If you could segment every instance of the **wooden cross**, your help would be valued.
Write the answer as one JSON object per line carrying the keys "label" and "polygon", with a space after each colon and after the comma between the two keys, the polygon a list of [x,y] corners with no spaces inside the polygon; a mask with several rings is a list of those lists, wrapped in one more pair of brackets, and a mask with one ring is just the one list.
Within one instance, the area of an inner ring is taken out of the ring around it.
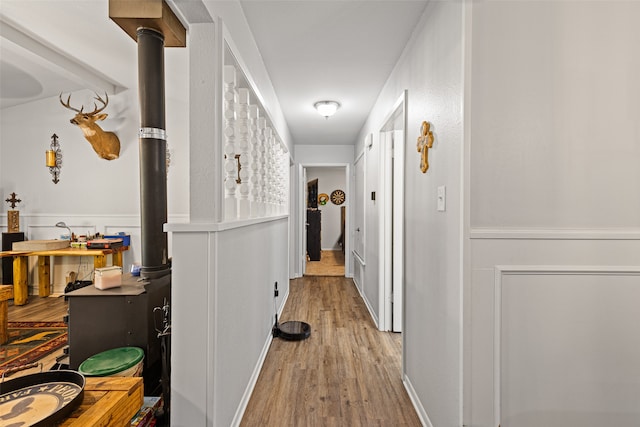
{"label": "wooden cross", "polygon": [[17,196],[15,192],[11,193],[11,198],[8,198],[5,200],[6,202],[11,204],[11,209],[15,209],[16,205],[21,202],[21,199],[17,199],[16,196]]}
{"label": "wooden cross", "polygon": [[16,192],[11,193],[11,198],[7,198],[6,202],[11,204],[11,210],[7,211],[8,229],[9,233],[19,232],[19,211],[14,210],[17,204],[21,202],[21,199],[16,198]]}
{"label": "wooden cross", "polygon": [[417,151],[421,153],[420,170],[425,174],[429,167],[428,158],[428,149],[432,148],[434,140],[434,137],[432,131],[430,131],[430,123],[426,121],[423,121],[421,127],[421,135],[417,139]]}

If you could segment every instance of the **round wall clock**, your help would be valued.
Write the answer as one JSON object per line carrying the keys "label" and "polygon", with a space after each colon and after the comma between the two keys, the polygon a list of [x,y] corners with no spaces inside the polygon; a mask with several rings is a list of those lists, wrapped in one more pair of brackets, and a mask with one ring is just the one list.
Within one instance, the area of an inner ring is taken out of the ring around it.
{"label": "round wall clock", "polygon": [[326,205],[329,199],[329,197],[326,193],[322,193],[318,195],[318,203],[321,205]]}
{"label": "round wall clock", "polygon": [[339,189],[335,190],[331,193],[330,198],[333,204],[340,205],[345,202],[345,192]]}

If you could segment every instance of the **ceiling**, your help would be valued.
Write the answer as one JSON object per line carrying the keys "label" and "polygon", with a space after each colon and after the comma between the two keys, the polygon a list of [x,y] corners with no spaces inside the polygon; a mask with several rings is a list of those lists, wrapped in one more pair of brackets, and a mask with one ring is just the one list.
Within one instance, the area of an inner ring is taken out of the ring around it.
{"label": "ceiling", "polygon": [[[282,1],[260,0],[239,0],[269,74],[295,144],[341,145],[354,143],[378,95],[424,10],[428,0],[288,0]],[[128,36],[108,18],[108,0],[0,0],[0,109],[87,88],[101,88],[111,93],[137,85],[137,61],[137,48]],[[322,117],[312,108],[315,102],[327,99],[338,101],[342,107],[329,120]],[[174,0],[173,5],[198,4],[203,12],[202,2],[213,15],[220,1]],[[168,53],[173,49],[167,49],[166,62],[169,69],[174,58],[185,63],[184,53]],[[187,72],[186,67],[177,65],[174,70],[167,69],[167,74]]]}

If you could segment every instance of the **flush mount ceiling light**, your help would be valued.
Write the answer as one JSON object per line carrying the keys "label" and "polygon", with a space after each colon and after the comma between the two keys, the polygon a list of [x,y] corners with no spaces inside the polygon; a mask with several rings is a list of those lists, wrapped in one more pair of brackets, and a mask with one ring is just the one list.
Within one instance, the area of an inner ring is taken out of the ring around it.
{"label": "flush mount ceiling light", "polygon": [[341,105],[335,101],[319,101],[314,104],[314,106],[320,115],[327,118],[333,115]]}

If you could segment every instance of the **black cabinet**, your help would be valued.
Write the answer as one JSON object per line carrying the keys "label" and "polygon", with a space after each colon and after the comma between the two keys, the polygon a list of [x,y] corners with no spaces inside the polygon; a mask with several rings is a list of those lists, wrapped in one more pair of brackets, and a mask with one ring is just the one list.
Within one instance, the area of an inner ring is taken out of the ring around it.
{"label": "black cabinet", "polygon": [[320,261],[321,257],[321,211],[316,209],[307,209],[307,253],[310,261]]}
{"label": "black cabinet", "polygon": [[128,273],[123,275],[122,286],[101,291],[92,286],[87,286],[65,294],[69,302],[69,333],[68,337],[69,349],[69,369],[77,370],[82,362],[91,356],[114,348],[132,346],[142,348],[145,353],[143,374],[145,391],[151,391],[158,387],[162,361],[161,340],[156,329],[162,327],[162,317],[160,313],[156,314],[156,307],[164,307],[165,301],[169,304],[171,296],[171,276],[169,275],[139,283],[136,278]]}
{"label": "black cabinet", "polygon": [[[12,250],[12,244],[15,242],[20,242],[25,240],[24,233],[22,232],[4,233],[3,231],[2,236],[2,251],[8,251]],[[2,259],[2,284],[13,284],[13,257],[6,257]]]}
{"label": "black cabinet", "polygon": [[307,209],[318,209],[318,178],[308,182],[307,185]]}

